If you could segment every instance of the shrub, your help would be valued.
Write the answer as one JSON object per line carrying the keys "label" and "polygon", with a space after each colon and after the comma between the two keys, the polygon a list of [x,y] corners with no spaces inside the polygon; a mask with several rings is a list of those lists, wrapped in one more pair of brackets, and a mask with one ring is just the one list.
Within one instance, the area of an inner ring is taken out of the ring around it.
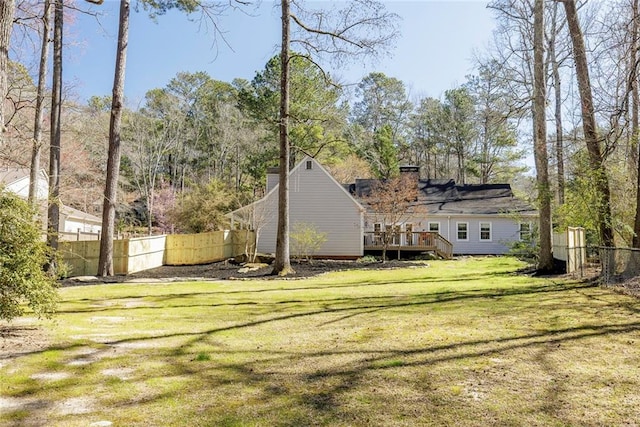
{"label": "shrub", "polygon": [[371,255],[365,255],[364,257],[358,258],[356,262],[359,264],[370,264],[378,262],[378,260],[375,256]]}
{"label": "shrub", "polygon": [[39,317],[50,317],[55,310],[57,300],[56,279],[44,271],[44,267],[48,262],[52,254],[41,238],[41,232],[38,221],[34,221],[37,212],[26,202],[13,194],[0,189],[0,319],[11,320],[24,314],[25,304]]}
{"label": "shrub", "polygon": [[208,184],[197,186],[189,192],[185,193],[179,198],[179,202],[173,212],[172,218],[177,228],[181,231],[189,233],[197,233],[221,230],[229,227],[229,219],[224,215],[236,207],[235,199],[228,188],[222,182],[215,180],[211,180]]}
{"label": "shrub", "polygon": [[291,234],[292,253],[296,258],[310,260],[315,253],[327,240],[326,233],[318,231],[314,224],[300,223],[296,223]]}

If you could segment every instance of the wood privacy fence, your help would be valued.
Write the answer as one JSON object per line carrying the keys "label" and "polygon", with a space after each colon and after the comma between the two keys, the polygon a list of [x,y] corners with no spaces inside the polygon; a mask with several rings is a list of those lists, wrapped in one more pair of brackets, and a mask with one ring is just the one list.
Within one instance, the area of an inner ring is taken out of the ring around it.
{"label": "wood privacy fence", "polygon": [[567,273],[572,273],[579,270],[587,261],[586,251],[585,232],[584,228],[576,227],[569,227],[566,231],[553,234],[553,254],[554,258],[566,262],[566,269]]}
{"label": "wood privacy fence", "polygon": [[[252,251],[255,246],[255,236],[253,232],[245,230],[226,230],[207,233],[151,236],[118,240],[114,240],[114,274],[129,274],[165,265],[191,265],[204,264],[223,260]],[[60,242],[59,249],[65,262],[70,270],[69,277],[97,274],[100,248],[100,241],[74,241],[72,242]]]}

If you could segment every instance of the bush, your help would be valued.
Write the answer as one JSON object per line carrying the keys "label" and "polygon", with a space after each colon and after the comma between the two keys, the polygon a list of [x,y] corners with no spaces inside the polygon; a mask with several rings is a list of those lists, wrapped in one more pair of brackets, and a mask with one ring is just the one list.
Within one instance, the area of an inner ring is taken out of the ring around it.
{"label": "bush", "polygon": [[235,199],[229,189],[220,181],[213,180],[207,184],[199,186],[184,194],[180,197],[179,202],[172,214],[172,218],[178,230],[183,232],[192,233],[197,233],[221,230],[229,227],[229,220],[225,215],[236,207]]}
{"label": "bush", "polygon": [[518,241],[510,244],[507,254],[515,257],[520,260],[527,262],[531,264],[536,264],[538,259],[539,249],[539,245],[534,244],[530,241]]}
{"label": "bush", "polygon": [[318,231],[313,224],[301,223],[296,223],[293,228],[291,235],[292,253],[296,258],[310,260],[315,253],[327,240],[326,233]]}
{"label": "bush", "polygon": [[24,314],[25,304],[39,317],[50,317],[55,310],[57,301],[56,280],[44,271],[44,266],[48,263],[51,254],[49,249],[42,240],[38,221],[34,221],[37,212],[26,202],[13,194],[0,189],[0,319],[11,320]]}
{"label": "bush", "polygon": [[369,264],[376,263],[379,261],[378,260],[375,256],[371,255],[365,255],[364,257],[358,258],[356,262],[359,264]]}

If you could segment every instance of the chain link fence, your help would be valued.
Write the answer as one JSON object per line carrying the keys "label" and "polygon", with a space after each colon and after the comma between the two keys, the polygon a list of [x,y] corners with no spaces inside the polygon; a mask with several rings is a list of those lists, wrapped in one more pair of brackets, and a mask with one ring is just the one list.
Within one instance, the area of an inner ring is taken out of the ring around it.
{"label": "chain link fence", "polygon": [[601,267],[600,278],[600,282],[605,285],[613,285],[628,281],[636,277],[640,276],[640,249],[631,248],[597,247],[598,259]]}

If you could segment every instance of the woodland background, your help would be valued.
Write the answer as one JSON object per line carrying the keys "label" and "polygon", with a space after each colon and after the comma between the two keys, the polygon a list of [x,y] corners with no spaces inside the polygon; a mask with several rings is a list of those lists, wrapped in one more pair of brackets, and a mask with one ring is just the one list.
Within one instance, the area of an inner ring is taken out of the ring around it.
{"label": "woodland background", "polygon": [[[535,171],[525,166],[533,150],[532,104],[533,94],[533,0],[497,0],[489,3],[497,23],[492,43],[475,57],[475,70],[464,83],[445,92],[441,98],[411,98],[402,80],[373,71],[354,86],[340,86],[308,57],[294,53],[291,65],[291,107],[290,134],[292,166],[306,154],[317,157],[342,184],[358,178],[393,176],[400,164],[419,165],[423,178],[453,178],[459,183],[512,183],[519,195],[536,203]],[[278,123],[280,62],[277,56],[268,61],[252,80],[217,81],[204,72],[180,72],[164,86],[148,91],[141,106],[124,110],[117,227],[120,231],[167,232],[198,232],[228,227],[224,213],[263,196],[266,170],[278,165]],[[578,8],[586,46],[600,144],[611,191],[612,224],[617,244],[632,245],[639,164],[638,147],[638,0],[578,3]],[[592,243],[598,243],[595,184],[585,145],[571,43],[561,2],[545,1],[544,73],[547,87],[547,143],[554,227],[584,226]],[[83,104],[63,95],[61,139],[61,199],[65,204],[100,216],[104,191],[111,99],[98,94]],[[42,2],[21,0],[17,2],[11,44],[5,135],[0,150],[0,167],[29,167],[31,161],[38,60],[33,54],[42,40]],[[68,4],[66,14],[81,13],[82,4]],[[48,147],[44,143],[41,168],[48,170]],[[49,132],[49,114],[45,106],[44,133]]]}

